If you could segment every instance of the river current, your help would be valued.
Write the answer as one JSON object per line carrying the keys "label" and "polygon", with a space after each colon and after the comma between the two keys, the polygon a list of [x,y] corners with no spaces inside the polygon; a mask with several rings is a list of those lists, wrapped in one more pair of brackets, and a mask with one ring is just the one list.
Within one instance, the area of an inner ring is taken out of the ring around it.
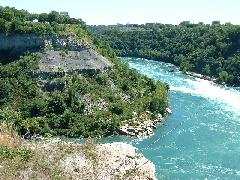
{"label": "river current", "polygon": [[136,139],[117,137],[105,139],[104,142],[114,142],[119,141],[129,143],[136,147],[149,159],[155,164],[157,172],[158,179],[240,179],[240,90],[217,85],[209,81],[197,78],[191,77],[182,73],[178,68],[173,65],[165,63],[150,60],[135,58],[121,58],[121,60],[129,64],[130,68],[137,69],[140,73],[156,80],[160,80],[170,85],[170,91],[169,104],[173,114],[167,117],[165,124],[155,130],[155,135],[147,138],[140,139]]}

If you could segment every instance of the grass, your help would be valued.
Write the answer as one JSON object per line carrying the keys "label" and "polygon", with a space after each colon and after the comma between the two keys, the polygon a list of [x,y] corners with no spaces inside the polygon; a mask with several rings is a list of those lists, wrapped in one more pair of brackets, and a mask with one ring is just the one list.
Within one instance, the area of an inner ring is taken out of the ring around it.
{"label": "grass", "polygon": [[17,179],[18,176],[19,178],[19,173],[21,170],[28,162],[32,157],[33,156],[33,152],[29,149],[25,148],[22,148],[22,141],[14,129],[11,124],[3,123],[0,126],[0,179],[8,180],[13,179]]}
{"label": "grass", "polygon": [[0,126],[0,146],[5,146],[11,148],[17,148],[21,146],[22,141],[20,137],[14,129],[11,124],[8,124],[3,122]]}
{"label": "grass", "polygon": [[31,179],[56,179],[50,174],[53,174],[50,169],[53,169],[44,162],[49,161],[42,155],[38,154],[24,143],[24,142],[14,129],[11,124],[1,123],[0,126],[0,180]]}

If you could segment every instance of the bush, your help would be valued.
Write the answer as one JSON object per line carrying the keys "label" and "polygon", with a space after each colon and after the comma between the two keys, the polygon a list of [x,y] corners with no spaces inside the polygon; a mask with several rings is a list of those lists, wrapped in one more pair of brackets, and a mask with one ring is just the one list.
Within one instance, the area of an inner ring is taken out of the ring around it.
{"label": "bush", "polygon": [[20,158],[22,162],[23,161],[29,161],[32,157],[34,153],[30,150],[25,148],[23,149],[15,149],[9,148],[5,146],[0,146],[0,159],[2,160],[9,159],[7,160],[11,159]]}

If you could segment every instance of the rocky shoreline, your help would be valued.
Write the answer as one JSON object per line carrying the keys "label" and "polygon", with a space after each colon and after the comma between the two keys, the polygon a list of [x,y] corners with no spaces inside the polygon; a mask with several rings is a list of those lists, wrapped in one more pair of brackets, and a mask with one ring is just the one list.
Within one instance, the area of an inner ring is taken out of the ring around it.
{"label": "rocky shoreline", "polygon": [[172,113],[171,109],[169,108],[167,108],[164,114],[165,115],[159,114],[153,115],[151,112],[147,111],[144,114],[138,115],[134,112],[134,117],[131,119],[123,122],[123,123],[122,127],[121,125],[119,131],[120,135],[130,136],[141,137],[146,136],[150,136],[154,134],[154,129],[156,129],[159,125],[164,123],[164,117]]}

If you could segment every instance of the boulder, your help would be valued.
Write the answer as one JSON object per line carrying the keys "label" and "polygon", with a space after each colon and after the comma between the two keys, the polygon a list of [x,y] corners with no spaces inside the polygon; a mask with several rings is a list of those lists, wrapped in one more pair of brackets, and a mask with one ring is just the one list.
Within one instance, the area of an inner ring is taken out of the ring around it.
{"label": "boulder", "polygon": [[168,114],[172,114],[172,112],[170,108],[166,108],[166,113]]}

